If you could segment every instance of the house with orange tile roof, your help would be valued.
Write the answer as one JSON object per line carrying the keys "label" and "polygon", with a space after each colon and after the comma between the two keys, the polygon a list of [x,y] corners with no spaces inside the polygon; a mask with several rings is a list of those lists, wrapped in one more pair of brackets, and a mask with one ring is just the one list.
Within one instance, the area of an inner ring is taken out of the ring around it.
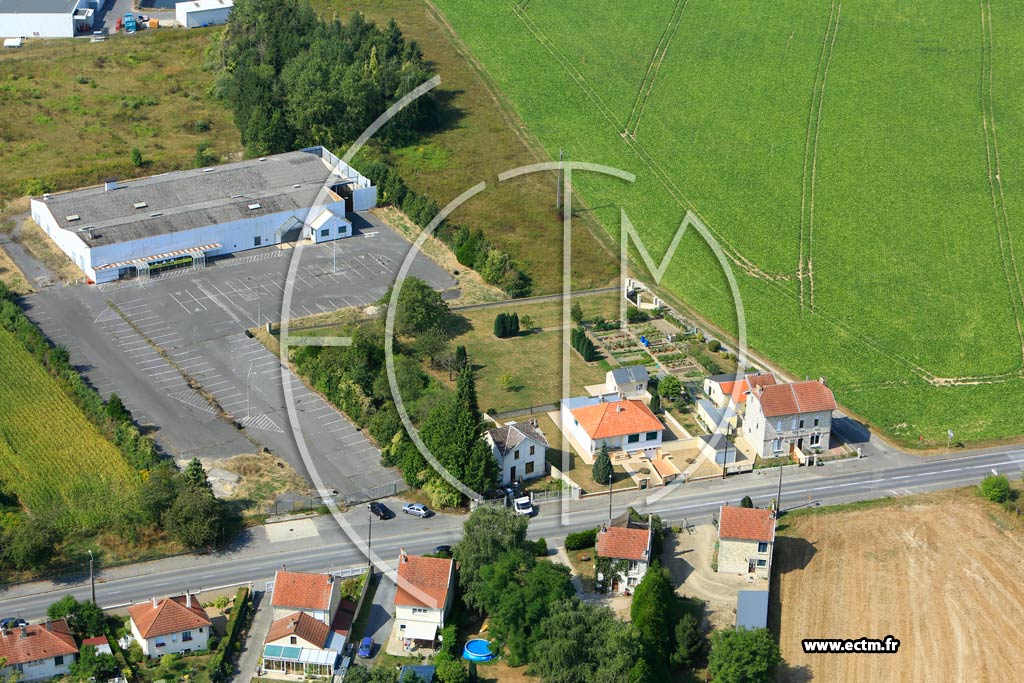
{"label": "house with orange tile roof", "polygon": [[603,525],[599,528],[596,539],[596,556],[612,561],[610,576],[605,577],[599,569],[596,577],[599,582],[606,583],[608,592],[614,594],[632,590],[643,578],[652,560],[653,533],[650,515],[646,526],[627,521],[626,526],[617,526]]}
{"label": "house with orange tile roof", "polygon": [[171,653],[178,654],[207,649],[211,622],[196,596],[187,592],[185,595],[158,599],[154,597],[149,601],[136,604],[128,608],[132,636],[140,645],[146,657],[156,658]]}
{"label": "house with orange tile roof", "polygon": [[662,443],[664,425],[642,399],[620,399],[616,397],[598,396],[594,397],[576,397],[563,400],[560,409],[561,427],[586,461],[591,463],[595,455],[606,445],[611,452],[622,451],[632,454],[642,451],[647,457],[655,458]]}
{"label": "house with orange tile roof", "polygon": [[735,507],[723,504],[720,509],[718,525],[718,550],[717,569],[718,573],[741,574],[751,574],[763,578],[770,577],[772,555],[775,541],[776,521],[774,511],[767,509]]}
{"label": "house with orange tile roof", "polygon": [[722,409],[732,406],[735,411],[746,402],[748,396],[756,387],[776,384],[777,380],[772,372],[759,372],[747,373],[737,378],[736,374],[724,374],[705,378],[703,385],[704,393],[716,408]]}
{"label": "house with orange tile roof", "polygon": [[357,605],[341,597],[340,582],[334,575],[281,570],[276,573],[272,586],[271,605],[274,618],[264,642],[263,665],[264,670],[288,674],[302,674],[312,670],[318,675],[331,676],[347,643]]}
{"label": "house with orange tile roof", "polygon": [[434,643],[439,631],[445,627],[447,615],[450,611],[455,591],[455,565],[454,560],[410,555],[401,549],[396,574],[396,581],[394,639],[411,644],[418,642]]}
{"label": "house with orange tile roof", "polygon": [[79,651],[65,619],[60,619],[35,625],[7,628],[0,631],[0,659],[5,663],[0,669],[0,676],[6,677],[17,672],[21,681],[33,681],[53,678],[67,674]]}
{"label": "house with orange tile roof", "polygon": [[829,448],[831,430],[832,412],[836,407],[834,396],[823,379],[791,383],[775,384],[755,387],[750,393],[744,411],[742,425],[742,436],[757,455],[763,458],[793,456],[806,463],[809,453],[819,453]]}

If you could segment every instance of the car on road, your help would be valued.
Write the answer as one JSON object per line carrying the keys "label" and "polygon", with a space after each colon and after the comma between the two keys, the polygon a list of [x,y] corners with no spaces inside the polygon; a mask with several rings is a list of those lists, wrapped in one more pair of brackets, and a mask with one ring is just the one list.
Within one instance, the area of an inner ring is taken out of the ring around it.
{"label": "car on road", "polygon": [[7,629],[20,627],[29,625],[27,621],[19,617],[13,618],[5,618],[0,621],[0,628]]}
{"label": "car on road", "polygon": [[357,653],[359,657],[366,658],[372,657],[374,642],[372,637],[366,636],[361,641]]}
{"label": "car on road", "polygon": [[442,556],[448,558],[452,557],[452,546],[447,544],[436,546],[433,550],[433,554],[437,556]]}
{"label": "car on road", "polygon": [[368,504],[368,508],[371,514],[372,514],[382,521],[394,517],[393,511],[384,504],[375,501]]}
{"label": "car on road", "polygon": [[420,503],[408,503],[404,505],[402,509],[405,514],[411,514],[422,518],[426,518],[432,514],[428,507]]}
{"label": "car on road", "polygon": [[528,517],[533,515],[534,511],[531,500],[529,496],[523,496],[514,500],[513,507],[514,511],[517,515],[528,516]]}

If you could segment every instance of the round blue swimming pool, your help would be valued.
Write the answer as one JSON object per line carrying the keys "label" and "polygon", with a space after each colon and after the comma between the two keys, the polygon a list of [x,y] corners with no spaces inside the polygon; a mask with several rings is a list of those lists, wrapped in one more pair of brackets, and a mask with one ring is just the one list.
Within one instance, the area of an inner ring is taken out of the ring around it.
{"label": "round blue swimming pool", "polygon": [[476,661],[489,661],[495,656],[490,650],[489,641],[482,639],[474,639],[468,641],[465,646],[464,651],[463,658],[467,660]]}

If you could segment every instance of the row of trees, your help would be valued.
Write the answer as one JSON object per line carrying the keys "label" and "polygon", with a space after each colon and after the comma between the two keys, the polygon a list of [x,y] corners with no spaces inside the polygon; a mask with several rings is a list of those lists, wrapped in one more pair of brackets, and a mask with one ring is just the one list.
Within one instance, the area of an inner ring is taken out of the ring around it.
{"label": "row of trees", "polygon": [[596,360],[597,356],[596,347],[582,327],[574,327],[570,333],[570,344],[580,355],[584,361],[589,362]]}
{"label": "row of trees", "polygon": [[497,315],[494,322],[493,332],[496,337],[501,338],[510,338],[518,335],[520,331],[520,320],[517,312],[509,313],[502,312]]}
{"label": "row of trees", "polygon": [[[320,19],[307,0],[237,0],[215,53],[220,72],[216,91],[230,106],[247,152],[252,156],[289,151],[317,144],[339,149],[353,141],[389,106],[432,76],[417,43],[406,40],[393,19],[382,29],[355,12],[347,22]],[[409,143],[418,132],[437,125],[439,113],[436,99],[429,93],[416,99],[378,132],[378,139],[395,144]]]}
{"label": "row of trees", "polygon": [[[484,492],[494,487],[498,475],[497,464],[481,436],[483,422],[477,399],[474,375],[464,346],[449,354],[446,350],[451,324],[451,314],[440,294],[418,278],[408,278],[403,285],[396,306],[395,374],[403,406],[431,452],[449,473],[475,491]],[[294,351],[293,359],[301,373],[348,417],[367,430],[381,448],[383,465],[399,467],[408,486],[425,490],[435,507],[454,507],[461,503],[464,495],[429,464],[402,425],[385,366],[383,323],[379,321],[355,321],[346,332],[353,342],[347,347],[302,347]],[[454,393],[433,379],[423,370],[423,361],[442,362],[458,377]],[[390,302],[390,291],[381,303]]]}
{"label": "row of trees", "polygon": [[[498,287],[511,297],[518,298],[529,296],[532,287],[530,279],[512,259],[509,255],[489,242],[480,230],[473,231],[464,226],[445,221],[432,233],[452,250],[460,264],[477,271],[487,283]],[[361,172],[373,181],[378,189],[378,202],[383,205],[390,205],[400,209],[417,225],[424,229],[436,217],[440,209],[436,203],[410,188],[398,172],[383,162],[374,160],[361,165]]]}

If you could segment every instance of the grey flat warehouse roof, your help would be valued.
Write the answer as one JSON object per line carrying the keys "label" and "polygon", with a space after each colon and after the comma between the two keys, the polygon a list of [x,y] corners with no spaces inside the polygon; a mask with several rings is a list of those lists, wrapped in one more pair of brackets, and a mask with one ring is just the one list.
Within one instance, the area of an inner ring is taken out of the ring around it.
{"label": "grey flat warehouse roof", "polygon": [[31,14],[64,14],[72,12],[78,3],[77,0],[0,0],[0,14],[10,13]]}
{"label": "grey flat warehouse roof", "polygon": [[[107,191],[103,186],[51,195],[44,202],[60,227],[73,232],[81,231],[86,245],[93,247],[135,240],[155,235],[172,233],[266,215],[311,208],[333,171],[317,154],[297,151],[203,169],[179,171],[118,183],[116,189]],[[335,202],[335,198],[321,197],[320,202]],[[94,235],[91,239],[86,236],[85,227]],[[252,204],[259,204],[259,209],[248,209]],[[336,175],[338,184],[346,179]],[[77,220],[68,220],[68,216],[79,216]],[[144,207],[134,208],[144,202]]]}

